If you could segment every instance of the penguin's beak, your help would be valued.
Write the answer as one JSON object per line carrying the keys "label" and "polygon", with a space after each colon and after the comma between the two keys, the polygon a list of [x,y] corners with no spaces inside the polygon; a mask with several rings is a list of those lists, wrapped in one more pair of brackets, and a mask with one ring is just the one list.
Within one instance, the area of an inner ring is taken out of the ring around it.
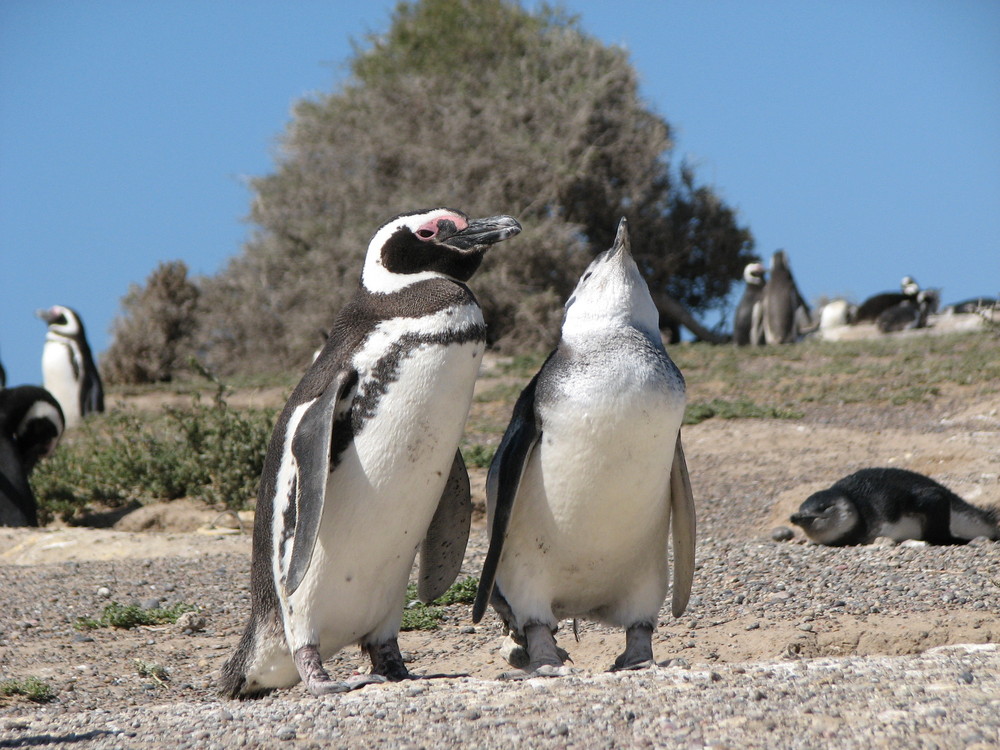
{"label": "penguin's beak", "polygon": [[467,227],[444,240],[443,244],[456,249],[464,251],[487,246],[494,244],[516,235],[521,232],[522,228],[518,221],[512,217],[503,215],[493,217],[471,220]]}
{"label": "penguin's beak", "polygon": [[46,322],[47,324],[52,322],[57,317],[55,313],[52,309],[38,309],[35,313],[36,316]]}
{"label": "penguin's beak", "polygon": [[619,256],[621,253],[630,257],[630,242],[626,217],[621,217],[612,247],[608,257],[610,258]]}

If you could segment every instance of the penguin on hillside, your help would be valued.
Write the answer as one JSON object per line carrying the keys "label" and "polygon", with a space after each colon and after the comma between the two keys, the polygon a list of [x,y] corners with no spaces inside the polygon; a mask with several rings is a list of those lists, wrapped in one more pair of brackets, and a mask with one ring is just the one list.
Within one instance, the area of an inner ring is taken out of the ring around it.
{"label": "penguin on hillside", "polygon": [[788,264],[787,256],[784,250],[778,250],[772,257],[769,279],[764,287],[761,304],[764,338],[767,345],[795,343],[810,326],[810,310],[798,290]]}
{"label": "penguin on hillside", "polygon": [[915,302],[921,289],[919,284],[910,276],[904,276],[900,282],[901,292],[885,292],[874,295],[864,300],[857,310],[854,318],[853,323],[876,322],[882,313],[902,303],[910,301]]}
{"label": "penguin on hillside", "polygon": [[[462,563],[471,521],[470,481],[458,449],[487,335],[480,305],[466,284],[489,247],[520,232],[520,224],[508,215],[474,220],[454,209],[438,208],[402,214],[383,224],[370,241],[357,293],[337,316],[326,345],[293,392],[278,419],[267,451],[258,497],[252,554],[250,619],[236,650],[222,669],[221,692],[231,697],[249,697],[302,682],[313,695],[341,692],[371,682],[410,678],[397,644],[407,582],[418,548],[421,554],[418,594],[426,602],[440,596],[455,579]],[[330,677],[321,662],[354,642],[371,657],[372,674],[339,682]]]}
{"label": "penguin on hillside", "polygon": [[920,290],[914,298],[905,300],[883,311],[876,320],[876,327],[883,333],[887,333],[927,327],[928,316],[937,311],[939,296],[936,290]]}
{"label": "penguin on hillside", "polygon": [[489,602],[496,609],[516,647],[504,657],[521,671],[506,675],[513,678],[566,675],[565,656],[553,638],[560,619],[586,618],[625,628],[625,648],[611,669],[633,669],[653,665],[652,634],[669,587],[668,551],[672,523],[674,558],[672,613],[679,617],[685,610],[692,586],[695,545],[695,511],[679,432],[685,408],[685,381],[660,342],[655,304],[630,252],[626,221],[622,218],[612,247],[591,262],[566,304],[559,344],[517,399],[509,425],[489,469],[487,484],[489,544],[473,609],[473,623],[481,619]]}
{"label": "penguin on hillside", "polygon": [[43,385],[60,403],[67,428],[75,426],[82,417],[91,413],[104,411],[104,397],[102,383],[86,337],[82,320],[77,312],[66,306],[56,305],[50,308],[36,311],[36,315],[48,324],[42,359]]}
{"label": "penguin on hillside", "polygon": [[58,402],[48,391],[41,387],[27,385],[0,389],[0,526],[38,526],[37,503],[27,478],[39,460],[52,454],[63,432],[64,426],[63,414]]}
{"label": "penguin on hillside", "polygon": [[759,345],[764,344],[761,303],[765,280],[766,270],[762,263],[756,262],[746,265],[744,272],[745,290],[738,304],[735,314],[733,340],[736,346]]}
{"label": "penguin on hillside", "polygon": [[963,544],[979,536],[1000,540],[1000,514],[973,506],[942,485],[919,473],[895,468],[870,468],[858,471],[838,481],[831,488],[812,494],[790,518],[791,522],[801,527],[807,536],[816,543],[833,546],[870,544],[880,536],[900,541],[912,539],[940,545]]}

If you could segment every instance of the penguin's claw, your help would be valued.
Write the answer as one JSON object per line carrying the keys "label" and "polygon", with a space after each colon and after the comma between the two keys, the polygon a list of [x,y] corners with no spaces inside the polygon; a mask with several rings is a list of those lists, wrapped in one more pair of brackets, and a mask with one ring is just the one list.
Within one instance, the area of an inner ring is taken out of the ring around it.
{"label": "penguin's claw", "polygon": [[635,671],[654,667],[656,664],[654,660],[651,659],[638,662],[630,663],[622,663],[618,660],[609,668],[608,672],[631,671]]}
{"label": "penguin's claw", "polygon": [[520,669],[502,673],[498,679],[506,681],[521,681],[541,677],[545,678],[554,677],[564,677],[578,674],[581,670],[563,665],[542,664],[532,669]]}

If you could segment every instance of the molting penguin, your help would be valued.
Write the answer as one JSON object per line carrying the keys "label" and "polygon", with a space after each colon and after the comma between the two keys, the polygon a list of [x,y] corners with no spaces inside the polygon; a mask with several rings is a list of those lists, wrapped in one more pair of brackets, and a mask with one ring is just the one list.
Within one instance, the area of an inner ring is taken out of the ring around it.
{"label": "molting penguin", "polygon": [[997,541],[1000,537],[997,512],[984,510],[971,505],[943,486],[927,477],[911,471],[892,468],[872,468],[859,471],[840,480],[828,489],[815,493],[805,500],[790,520],[801,528],[813,542],[833,546],[869,544],[879,537],[888,537],[897,541],[909,539],[923,540],[932,544],[963,544],[981,535]]}
{"label": "molting penguin", "polygon": [[74,426],[88,413],[104,411],[104,398],[102,384],[85,333],[81,318],[72,308],[57,305],[48,309],[38,310],[36,314],[49,325],[42,356],[43,381],[45,388],[60,402],[67,428]]}
{"label": "molting penguin", "polygon": [[685,381],[663,347],[657,328],[657,310],[630,252],[626,222],[622,219],[612,248],[598,256],[587,268],[567,304],[559,344],[519,397],[487,477],[487,500],[490,541],[473,610],[473,623],[481,620],[488,602],[493,605],[514,641],[522,647],[510,664],[527,668],[511,677],[567,674],[554,635],[560,619],[585,617],[626,629],[626,646],[612,669],[632,669],[652,664],[652,634],[670,584],[668,566],[670,528],[673,521],[674,574],[671,611],[680,617],[689,600],[694,568],[695,528],[694,506],[680,436],[685,403]]}
{"label": "molting penguin", "polygon": [[740,346],[752,345],[756,346],[764,343],[761,303],[765,280],[766,270],[762,263],[756,262],[747,265],[744,271],[745,290],[738,304],[735,314],[733,340],[735,345]]}
{"label": "molting penguin", "polygon": [[[427,602],[441,595],[458,575],[472,521],[469,479],[458,448],[485,345],[485,324],[477,301],[465,283],[479,266],[488,247],[520,232],[520,225],[507,215],[473,220],[457,210],[438,208],[399,215],[380,227],[369,244],[358,291],[338,315],[324,349],[293,392],[278,419],[266,455],[258,497],[252,556],[250,620],[233,656],[222,668],[221,692],[233,697],[256,695],[303,681],[313,695],[340,692],[369,682],[409,678],[397,642],[407,582],[418,547],[421,552],[419,597]],[[373,674],[346,682],[333,681],[321,662],[351,643],[358,643],[371,659]]]}
{"label": "molting penguin", "polygon": [[39,460],[50,455],[54,450],[64,429],[63,413],[56,399],[46,389],[28,385],[0,390],[0,526],[37,526],[37,503],[27,478]]}
{"label": "molting penguin", "polygon": [[794,343],[806,329],[810,327],[810,311],[798,290],[789,268],[786,253],[780,249],[772,257],[770,276],[764,288],[761,304],[764,338],[767,345]]}

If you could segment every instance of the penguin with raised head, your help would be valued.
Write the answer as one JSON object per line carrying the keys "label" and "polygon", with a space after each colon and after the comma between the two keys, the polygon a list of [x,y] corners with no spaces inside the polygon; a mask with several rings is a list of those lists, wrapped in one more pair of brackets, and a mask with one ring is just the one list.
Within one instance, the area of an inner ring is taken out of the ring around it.
{"label": "penguin with raised head", "polygon": [[[489,247],[520,232],[520,225],[508,215],[474,220],[454,209],[438,208],[402,214],[386,222],[370,240],[357,293],[338,315],[323,350],[295,388],[278,419],[266,455],[257,502],[252,555],[250,620],[239,644],[222,671],[221,692],[232,697],[254,696],[302,681],[313,695],[341,692],[373,681],[400,680],[410,677],[397,645],[407,582],[418,548],[421,556],[418,596],[428,602],[444,592],[460,571],[472,518],[468,475],[458,449],[487,335],[481,309],[467,284]],[[332,679],[322,665],[323,659],[356,642],[371,657],[372,674],[342,682]]]}
{"label": "penguin with raised head", "polygon": [[737,307],[734,319],[734,327],[733,340],[736,346],[759,345],[764,344],[761,303],[765,280],[766,270],[762,263],[757,262],[746,265],[744,272],[745,289]]}
{"label": "penguin with raised head", "polygon": [[36,315],[48,324],[42,359],[43,385],[60,403],[67,428],[74,426],[87,414],[104,411],[104,397],[102,383],[86,337],[82,320],[77,312],[66,306],[56,305],[47,309],[37,310]]}
{"label": "penguin with raised head", "polygon": [[653,664],[652,634],[671,582],[667,565],[672,523],[674,560],[672,613],[679,617],[686,608],[694,576],[695,512],[680,435],[685,405],[685,382],[661,343],[656,306],[630,252],[626,221],[621,219],[613,246],[591,262],[566,304],[559,344],[517,399],[509,425],[489,469],[487,484],[489,544],[473,609],[473,622],[478,622],[491,602],[517,646],[507,657],[512,665],[525,668],[509,677],[554,676],[568,673],[554,635],[562,618],[585,618],[624,628],[626,645],[611,669],[635,669]]}
{"label": "penguin with raised head", "polygon": [[870,544],[880,536],[900,541],[912,539],[939,545],[963,544],[979,536],[1000,540],[1000,514],[973,506],[939,483],[919,473],[896,468],[870,468],[861,470],[839,480],[829,488],[812,494],[790,518],[791,522],[801,527],[809,539],[822,545],[839,546]]}
{"label": "penguin with raised head", "polygon": [[41,387],[27,385],[0,389],[0,526],[38,526],[37,502],[27,478],[39,460],[50,455],[55,449],[64,429],[63,415],[59,403],[48,391]]}
{"label": "penguin with raised head", "polygon": [[762,294],[761,307],[762,324],[765,342],[769,345],[795,343],[810,326],[810,312],[796,285],[790,269],[785,251],[779,249],[772,257],[770,273]]}

